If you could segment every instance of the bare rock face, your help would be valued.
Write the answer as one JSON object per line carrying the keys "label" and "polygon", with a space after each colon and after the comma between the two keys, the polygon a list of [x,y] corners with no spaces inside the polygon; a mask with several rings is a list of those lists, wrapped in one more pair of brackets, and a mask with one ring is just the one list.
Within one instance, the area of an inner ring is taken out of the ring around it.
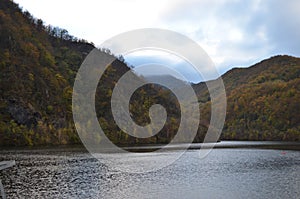
{"label": "bare rock face", "polygon": [[31,128],[37,126],[39,120],[41,120],[41,114],[23,106],[14,99],[10,99],[8,102],[8,106],[7,110],[11,116],[18,124],[25,125],[29,128]]}

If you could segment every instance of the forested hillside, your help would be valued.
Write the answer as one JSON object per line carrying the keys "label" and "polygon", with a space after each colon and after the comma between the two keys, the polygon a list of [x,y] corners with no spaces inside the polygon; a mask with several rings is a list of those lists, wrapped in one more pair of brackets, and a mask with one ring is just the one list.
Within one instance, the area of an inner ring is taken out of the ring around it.
{"label": "forested hillside", "polygon": [[223,139],[261,140],[300,140],[300,59],[288,56],[277,56],[261,62],[247,69],[237,69],[230,71],[223,76],[227,90],[228,100],[227,116],[226,123],[223,135]]}
{"label": "forested hillside", "polygon": [[[74,127],[72,115],[72,96],[74,79],[78,69],[88,53],[95,48],[93,44],[69,35],[67,31],[57,27],[45,26],[42,20],[36,19],[26,11],[22,11],[13,1],[0,1],[0,52],[1,60],[0,89],[1,93],[0,102],[0,146],[11,146],[61,144],[71,144],[81,143]],[[151,105],[159,100],[168,106],[177,108],[168,109],[170,113],[165,128],[153,138],[145,139],[138,139],[127,135],[116,126],[111,113],[110,100],[113,88],[120,77],[130,69],[121,57],[115,57],[115,61],[108,68],[99,83],[96,96],[96,108],[100,124],[109,138],[116,144],[158,143],[167,142],[175,135],[180,117],[176,104],[176,100],[172,100],[171,94],[167,89],[152,85],[147,85],[136,92],[131,107],[136,122],[142,125],[149,123],[149,117],[148,110]],[[102,49],[103,53],[112,55],[109,49]],[[152,97],[147,97],[147,93],[152,93]]]}
{"label": "forested hillside", "polygon": [[[222,76],[225,85],[227,96],[227,111],[225,124],[221,138],[232,140],[288,140],[293,141],[300,140],[300,59],[289,56],[276,56],[254,65],[248,68],[236,68],[229,71]],[[206,110],[209,106],[209,97],[207,89],[203,83],[201,83],[193,86],[199,96],[199,101],[205,104]],[[208,121],[208,115],[204,116]]]}
{"label": "forested hillside", "polygon": [[[0,146],[24,146],[58,144],[68,144],[81,143],[75,130],[72,115],[72,96],[74,79],[78,69],[87,54],[95,48],[93,44],[69,35],[67,31],[57,27],[45,26],[42,20],[33,18],[30,13],[23,11],[13,1],[0,1],[0,141]],[[222,139],[246,140],[300,140],[300,59],[288,56],[276,56],[247,68],[232,69],[222,76],[226,88],[227,98],[227,115]],[[146,85],[135,92],[130,105],[133,120],[140,125],[144,125],[150,122],[149,113],[149,107],[158,102],[164,105],[168,113],[167,122],[162,130],[155,136],[144,139],[139,139],[128,135],[121,131],[115,123],[111,112],[110,101],[113,88],[120,77],[131,68],[125,64],[123,59],[116,58],[99,82],[96,97],[96,109],[99,122],[108,137],[115,143],[121,145],[167,143],[176,135],[180,120],[180,112],[178,103],[174,95],[166,88],[156,85]],[[199,98],[201,120],[195,142],[201,142],[205,135],[210,119],[210,98],[205,83],[192,84]],[[106,48],[103,53],[112,54]]]}
{"label": "forested hillside", "polygon": [[71,109],[72,85],[78,68],[85,57],[94,46],[88,42],[70,36],[66,30],[50,26],[45,26],[42,20],[33,18],[28,12],[22,12],[17,5],[10,1],[0,1],[0,95],[0,145],[21,145],[78,143],[79,141],[73,127]]}

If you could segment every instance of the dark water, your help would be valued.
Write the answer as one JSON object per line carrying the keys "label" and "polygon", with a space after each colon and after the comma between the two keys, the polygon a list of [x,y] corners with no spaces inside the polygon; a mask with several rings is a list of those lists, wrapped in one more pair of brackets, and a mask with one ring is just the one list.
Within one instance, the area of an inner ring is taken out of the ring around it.
{"label": "dark water", "polygon": [[[241,148],[231,149],[218,148],[213,150],[205,159],[199,159],[198,150],[189,150],[174,163],[160,170],[148,173],[134,174],[113,170],[100,162],[83,150],[71,148],[57,149],[28,150],[0,150],[0,160],[16,160],[16,166],[2,171],[0,177],[5,187],[7,198],[255,198],[300,198],[300,151],[289,151],[266,149],[245,149]],[[154,153],[155,159],[164,158],[168,153]],[[134,167],[139,166],[138,157],[136,162],[132,162],[130,166]],[[169,153],[176,153],[176,151],[170,151]]]}

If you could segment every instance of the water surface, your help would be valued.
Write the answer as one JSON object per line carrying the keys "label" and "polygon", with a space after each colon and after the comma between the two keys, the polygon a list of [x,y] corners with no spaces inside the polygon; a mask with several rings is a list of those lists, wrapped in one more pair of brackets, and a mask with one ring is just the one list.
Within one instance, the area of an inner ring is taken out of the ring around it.
{"label": "water surface", "polygon": [[[300,151],[264,149],[254,148],[249,149],[241,148],[216,148],[204,159],[199,159],[199,150],[189,150],[174,163],[160,170],[147,173],[136,174],[121,172],[108,167],[94,158],[82,148],[54,148],[29,150],[21,149],[16,150],[8,149],[0,151],[0,160],[16,160],[16,165],[12,168],[2,171],[0,177],[5,187],[7,198],[256,198],[300,198]],[[153,153],[150,157],[156,159],[163,158],[170,153],[176,153],[176,149],[166,153]],[[117,156],[123,158],[129,166],[136,167],[141,166],[137,158],[132,162],[126,161],[126,156]],[[141,155],[139,157],[149,158],[149,154]],[[155,164],[155,161],[149,161],[149,164]],[[222,142],[226,145],[230,143]]]}

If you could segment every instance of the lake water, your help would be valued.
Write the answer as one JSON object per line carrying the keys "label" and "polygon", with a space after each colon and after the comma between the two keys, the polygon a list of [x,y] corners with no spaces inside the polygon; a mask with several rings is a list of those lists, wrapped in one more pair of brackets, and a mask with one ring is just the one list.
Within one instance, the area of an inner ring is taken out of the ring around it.
{"label": "lake water", "polygon": [[[181,198],[265,198],[300,198],[300,151],[247,148],[241,147],[237,148],[218,148],[211,151],[205,159],[199,159],[199,150],[189,150],[171,165],[156,171],[145,173],[127,173],[115,170],[100,162],[84,150],[80,148],[69,148],[57,149],[53,148],[29,150],[16,150],[8,149],[0,151],[0,160],[16,160],[16,166],[0,172],[0,177],[5,188],[7,198],[119,198]],[[176,150],[164,153],[153,153],[152,157],[156,159],[164,158],[169,153],[176,153]],[[135,161],[129,162],[130,166],[135,167],[139,166],[138,157]],[[149,161],[149,164],[155,164],[155,161]],[[118,156],[122,159],[127,156]]]}

